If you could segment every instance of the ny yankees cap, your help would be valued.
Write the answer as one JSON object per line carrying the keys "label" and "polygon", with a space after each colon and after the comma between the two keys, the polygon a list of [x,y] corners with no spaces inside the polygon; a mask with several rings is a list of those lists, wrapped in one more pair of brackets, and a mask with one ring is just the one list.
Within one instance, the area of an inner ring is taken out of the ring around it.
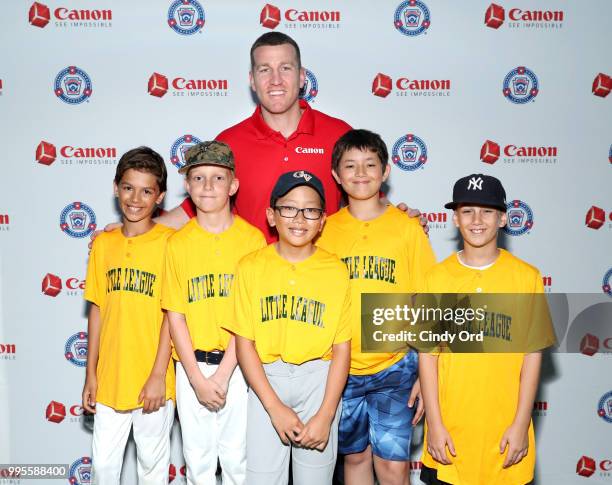
{"label": "ny yankees cap", "polygon": [[272,191],[270,199],[270,206],[274,207],[277,200],[285,195],[294,188],[300,186],[307,186],[312,188],[320,195],[323,206],[325,203],[325,197],[323,185],[319,178],[310,172],[303,170],[300,171],[288,172],[281,175],[277,181]]}
{"label": "ny yankees cap", "polygon": [[197,144],[191,147],[185,152],[184,156],[186,164],[177,171],[183,174],[195,166],[206,165],[211,165],[220,166],[228,169],[234,171],[235,168],[233,152],[227,144],[217,141],[207,141]]}
{"label": "ny yankees cap", "polygon": [[456,209],[459,204],[466,204],[487,206],[492,207],[504,212],[506,211],[506,193],[500,181],[496,178],[492,176],[480,174],[472,174],[458,180],[455,184],[453,190],[453,201],[445,204],[445,208],[452,209]]}

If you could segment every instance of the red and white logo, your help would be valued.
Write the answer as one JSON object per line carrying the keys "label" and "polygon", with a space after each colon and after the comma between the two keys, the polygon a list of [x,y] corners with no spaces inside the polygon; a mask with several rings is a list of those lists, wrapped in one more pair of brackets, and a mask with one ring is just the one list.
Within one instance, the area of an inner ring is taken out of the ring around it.
{"label": "red and white logo", "polygon": [[[175,465],[171,463],[169,466],[169,483],[171,483],[177,476],[177,469]],[[178,471],[179,475],[181,478],[186,477],[186,467],[184,464]]]}
{"label": "red and white logo", "polygon": [[601,351],[605,353],[608,353],[612,352],[612,337],[603,338],[601,339],[597,336],[590,333],[586,333],[581,340],[580,345],[580,352],[585,355],[592,356]]}
{"label": "red and white logo", "polygon": [[536,416],[546,416],[549,406],[549,405],[548,401],[534,401],[533,414]]}
{"label": "red and white logo", "polygon": [[16,360],[16,344],[14,344],[0,343],[0,360]]}
{"label": "red and white logo", "polygon": [[[55,27],[66,28],[89,28],[96,27],[107,28],[112,26],[113,12],[109,9],[71,9],[61,6],[53,9],[53,18]],[[29,23],[33,26],[43,28],[48,25],[52,17],[50,8],[46,5],[39,2],[34,2],[29,9],[28,16]]]}
{"label": "red and white logo", "polygon": [[606,216],[610,222],[609,227],[612,227],[612,211],[607,215],[605,210],[596,206],[592,206],[587,212],[585,219],[585,225],[592,229],[599,229],[605,224],[606,220]]}
{"label": "red and white logo", "polygon": [[228,96],[229,88],[229,83],[228,79],[218,78],[220,79],[192,79],[180,76],[174,78],[170,81],[165,75],[155,72],[150,77],[148,81],[147,92],[152,96],[162,98],[169,90],[173,96],[206,97],[211,97]]}
{"label": "red and white logo", "polygon": [[552,286],[552,276],[548,275],[544,276],[542,276],[542,280],[545,291],[546,292],[550,292],[550,290]]}
{"label": "red and white logo", "polygon": [[594,459],[590,457],[586,456],[582,456],[578,461],[576,467],[576,473],[581,476],[586,477],[591,477],[598,469],[601,475],[609,476],[612,469],[612,459],[605,459],[598,462]]}
{"label": "red and white logo", "polygon": [[430,229],[447,229],[447,224],[449,217],[449,212],[426,212],[421,214],[421,216],[426,218],[428,225]]}
{"label": "red and white logo", "polygon": [[483,144],[480,151],[480,158],[482,162],[490,164],[495,164],[503,154],[502,162],[509,164],[553,164],[557,163],[558,151],[558,147],[552,146],[524,146],[512,144],[505,145],[503,148],[497,143],[491,140],[486,140]]}
{"label": "red and white logo", "polygon": [[[510,8],[508,11],[508,22],[507,27],[516,29],[521,28],[554,29],[562,28],[564,19],[564,11],[524,10],[517,8]],[[492,2],[485,12],[484,24],[489,28],[496,29],[503,25],[506,19],[506,12],[503,7]]]}
{"label": "red and white logo", "polygon": [[283,18],[285,21],[284,28],[291,29],[306,28],[311,30],[314,29],[334,29],[340,27],[341,19],[341,12],[336,10],[335,11],[327,10],[318,10],[306,11],[293,8],[288,8],[283,12],[277,7],[271,4],[267,4],[261,9],[259,22],[264,27],[270,29],[275,29],[280,23]]}
{"label": "red and white logo", "polygon": [[41,141],[36,148],[35,158],[38,163],[49,166],[57,160],[59,150],[59,161],[61,165],[72,165],[76,166],[97,165],[114,165],[118,162],[117,147],[84,147],[69,145],[60,146],[58,150],[54,144],[46,141]]}
{"label": "red and white logo", "polygon": [[8,231],[10,227],[10,218],[8,214],[0,214],[0,231]]}
{"label": "red and white logo", "polygon": [[597,96],[604,98],[609,94],[612,89],[612,77],[609,76],[603,73],[599,73],[596,77],[593,82],[592,89],[592,93]]}
{"label": "red and white logo", "polygon": [[375,77],[372,84],[372,94],[379,97],[385,98],[392,92],[395,86],[395,95],[398,96],[428,97],[435,96],[449,96],[451,91],[451,80],[447,79],[431,79],[419,80],[406,77],[398,77],[395,81],[389,76],[379,72]]}
{"label": "red and white logo", "polygon": [[[63,287],[62,280],[59,276],[49,273],[43,278],[42,285],[42,293],[48,296],[55,297],[61,292]],[[75,277],[70,277],[65,279],[65,283],[66,295],[71,296],[80,296],[85,288],[85,281]]]}
{"label": "red and white logo", "polygon": [[66,410],[65,405],[61,403],[56,401],[51,401],[48,405],[46,409],[46,420],[58,424],[64,420],[66,416]]}

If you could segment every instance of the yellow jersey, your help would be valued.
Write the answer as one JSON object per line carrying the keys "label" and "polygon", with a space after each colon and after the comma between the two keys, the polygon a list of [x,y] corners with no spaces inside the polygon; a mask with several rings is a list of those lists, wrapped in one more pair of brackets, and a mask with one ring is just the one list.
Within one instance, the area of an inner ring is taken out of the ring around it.
{"label": "yellow jersey", "polygon": [[[227,323],[232,311],[232,303],[231,296],[235,270],[238,262],[242,257],[266,245],[265,239],[261,231],[234,214],[232,225],[224,232],[216,234],[207,231],[199,225],[196,218],[192,218],[188,223],[169,238],[167,249],[166,268],[162,288],[162,307],[167,310],[184,314],[194,350],[226,350],[231,334],[221,326]],[[179,360],[175,350],[172,357]]]}
{"label": "yellow jersey", "polygon": [[[98,387],[96,401],[117,410],[128,410],[142,407],[142,403],[138,403],[138,397],[153,367],[157,353],[163,316],[160,296],[167,239],[175,231],[157,223],[150,231],[135,237],[127,237],[118,229],[100,234],[94,241],[88,265],[84,298],[100,308],[101,329],[97,370]],[[174,399],[175,393],[174,368],[170,360],[166,376],[166,399]]]}
{"label": "yellow jersey", "polygon": [[[422,460],[425,466],[436,469],[438,480],[458,485],[524,485],[533,479],[535,463],[535,443],[533,423],[529,426],[528,435],[529,443],[528,454],[521,462],[506,469],[502,467],[507,451],[502,455],[499,450],[503,433],[513,422],[518,404],[520,376],[524,358],[522,353],[443,353],[438,355],[438,383],[440,408],[443,422],[453,440],[457,457],[448,454],[453,464],[443,465],[435,461],[427,451],[426,429]],[[537,269],[501,248],[497,261],[485,269],[470,268],[462,264],[455,253],[433,268],[426,277],[426,290],[432,293],[544,293],[541,275]]]}
{"label": "yellow jersey", "polygon": [[405,213],[390,204],[384,213],[375,219],[364,221],[355,218],[346,207],[327,218],[323,232],[317,242],[318,246],[338,256],[346,265],[349,272],[352,305],[351,310],[352,339],[351,346],[351,364],[350,373],[356,375],[370,375],[385,369],[399,361],[405,353],[372,353],[361,352],[361,293],[412,293],[422,288],[425,274],[435,263],[435,257],[428,238],[423,231],[417,218],[410,218]]}
{"label": "yellow jersey", "polygon": [[276,247],[272,244],[243,258],[238,265],[234,295],[234,317],[226,328],[232,332],[255,342],[256,349],[262,363],[270,363],[282,358],[284,362],[298,365],[314,359],[331,359],[332,345],[349,341],[351,337],[350,318],[350,294],[348,274],[345,265],[335,256],[320,248],[304,261],[292,263],[278,255]]}

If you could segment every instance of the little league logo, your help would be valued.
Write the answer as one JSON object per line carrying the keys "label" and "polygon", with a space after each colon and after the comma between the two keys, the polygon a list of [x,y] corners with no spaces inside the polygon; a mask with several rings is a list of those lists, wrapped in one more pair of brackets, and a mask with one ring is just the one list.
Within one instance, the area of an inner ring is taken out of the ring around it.
{"label": "little league logo", "polygon": [[603,292],[612,297],[612,268],[610,268],[606,273],[603,278],[602,285]]}
{"label": "little league logo", "polygon": [[204,10],[197,0],[174,0],[170,6],[168,12],[168,24],[174,31],[182,35],[191,35],[201,31],[205,23],[205,15]]}
{"label": "little league logo", "polygon": [[74,365],[78,367],[85,367],[87,360],[88,339],[87,341],[88,334],[85,332],[78,332],[73,335],[66,341],[64,354],[66,359]]}
{"label": "little league logo", "polygon": [[422,167],[427,162],[427,147],[423,140],[412,134],[408,134],[398,139],[393,146],[392,151],[392,160],[394,164],[404,171],[413,171]]}
{"label": "little league logo", "polygon": [[519,200],[513,200],[507,204],[507,224],[504,228],[505,233],[512,236],[519,236],[529,232],[533,226],[534,221],[532,209],[524,202]]}
{"label": "little league logo", "polygon": [[519,66],[508,73],[505,78],[503,84],[503,93],[506,98],[513,103],[518,104],[523,104],[534,100],[539,92],[539,86],[537,76],[530,70],[523,66]]}
{"label": "little league logo", "polygon": [[407,36],[416,36],[422,34],[430,27],[431,21],[430,12],[427,6],[422,1],[416,0],[408,0],[401,3],[396,9],[394,17],[394,26],[399,32]]}
{"label": "little league logo", "polygon": [[87,485],[92,483],[91,462],[91,457],[82,457],[73,462],[70,467],[69,474],[69,483],[72,485]]}
{"label": "little league logo", "polygon": [[612,390],[602,396],[598,404],[598,408],[597,412],[599,416],[607,422],[612,424]]}
{"label": "little league logo", "polygon": [[170,151],[170,159],[172,164],[178,169],[182,168],[186,164],[184,155],[188,149],[197,144],[202,142],[200,139],[192,135],[187,134],[177,139],[173,144]]}
{"label": "little league logo", "polygon": [[316,97],[318,93],[318,84],[317,80],[315,76],[312,72],[305,68],[305,81],[304,85],[300,91],[300,98],[308,102],[313,101]]}
{"label": "little league logo", "polygon": [[54,88],[54,92],[59,99],[69,104],[79,104],[89,99],[92,93],[92,83],[87,73],[81,69],[75,66],[69,66],[58,73],[55,79]]}
{"label": "little league logo", "polygon": [[94,211],[87,205],[81,202],[73,202],[65,207],[62,211],[60,217],[60,226],[61,230],[71,237],[76,238],[81,238],[89,236],[96,228],[96,217]]}

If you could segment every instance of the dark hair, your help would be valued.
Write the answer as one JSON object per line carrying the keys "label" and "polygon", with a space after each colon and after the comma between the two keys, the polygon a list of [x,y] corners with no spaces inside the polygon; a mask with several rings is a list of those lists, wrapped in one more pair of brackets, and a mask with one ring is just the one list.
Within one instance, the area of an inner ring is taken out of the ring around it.
{"label": "dark hair", "polygon": [[149,173],[155,176],[160,192],[165,192],[167,185],[167,172],[163,158],[156,152],[150,148],[145,146],[141,146],[130,150],[122,155],[118,163],[114,181],[118,185],[126,171],[130,169],[134,169],[143,172]]}
{"label": "dark hair", "polygon": [[267,32],[256,39],[251,48],[250,53],[251,70],[253,69],[255,64],[254,59],[254,52],[258,47],[265,46],[277,46],[287,44],[291,45],[295,48],[298,68],[301,68],[301,56],[298,44],[289,36],[280,32]]}
{"label": "dark hair", "polygon": [[369,150],[376,153],[381,162],[383,173],[388,164],[388,150],[386,145],[380,135],[365,129],[352,129],[346,133],[336,141],[332,151],[332,169],[337,172],[341,157],[348,151],[355,148],[362,150]]}

